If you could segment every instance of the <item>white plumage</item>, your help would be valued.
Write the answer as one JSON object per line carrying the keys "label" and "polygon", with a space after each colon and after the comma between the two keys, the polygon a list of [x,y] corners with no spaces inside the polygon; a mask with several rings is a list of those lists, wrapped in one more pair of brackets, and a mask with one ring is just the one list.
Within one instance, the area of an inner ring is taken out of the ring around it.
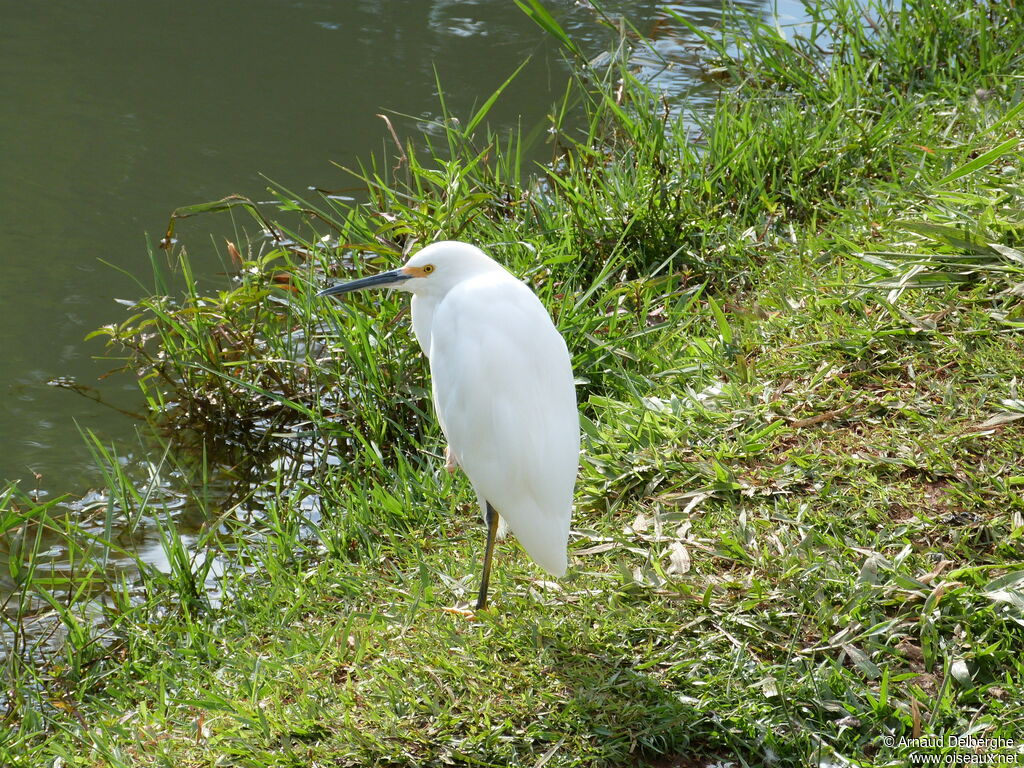
{"label": "white plumage", "polygon": [[[326,289],[326,295],[378,285],[412,291],[412,317],[415,334],[430,363],[435,408],[455,462],[462,467],[476,491],[485,520],[488,501],[503,519],[532,558],[556,577],[565,574],[572,499],[579,458],[579,425],[572,371],[567,346],[541,303],[530,289],[476,247],[465,243],[445,241],[426,246],[398,270]],[[486,567],[481,604],[486,596]]]}

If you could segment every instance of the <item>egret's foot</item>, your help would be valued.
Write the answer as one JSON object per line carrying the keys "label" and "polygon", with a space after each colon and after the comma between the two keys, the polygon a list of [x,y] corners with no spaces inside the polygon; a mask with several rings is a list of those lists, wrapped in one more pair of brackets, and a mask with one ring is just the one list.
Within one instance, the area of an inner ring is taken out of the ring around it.
{"label": "egret's foot", "polygon": [[453,606],[441,608],[441,611],[461,616],[471,621],[475,619],[475,613],[469,602],[463,601],[459,601]]}
{"label": "egret's foot", "polygon": [[458,466],[450,446],[446,446],[445,453],[445,468],[448,473],[452,474],[457,470]]}

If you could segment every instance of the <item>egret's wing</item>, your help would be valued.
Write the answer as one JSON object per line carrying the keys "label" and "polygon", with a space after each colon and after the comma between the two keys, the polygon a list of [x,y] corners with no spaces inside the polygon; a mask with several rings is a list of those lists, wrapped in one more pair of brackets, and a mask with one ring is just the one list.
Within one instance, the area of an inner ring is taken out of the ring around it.
{"label": "egret's wing", "polygon": [[509,525],[531,557],[550,572],[560,576],[566,569],[566,550],[574,484],[578,468],[579,426],[571,366],[566,346],[540,301],[527,287],[510,276],[492,274],[468,280],[451,290],[437,307],[432,323],[430,360],[435,404],[441,424],[457,459],[483,501],[489,501]]}

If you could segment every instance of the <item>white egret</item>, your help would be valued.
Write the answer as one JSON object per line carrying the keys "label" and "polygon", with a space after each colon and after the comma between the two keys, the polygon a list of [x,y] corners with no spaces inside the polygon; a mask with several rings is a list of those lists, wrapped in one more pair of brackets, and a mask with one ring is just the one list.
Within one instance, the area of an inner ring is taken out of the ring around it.
{"label": "white egret", "polygon": [[448,469],[461,466],[474,488],[487,529],[487,540],[476,609],[486,606],[493,548],[499,533],[499,517],[511,529],[532,559],[554,576],[563,576],[567,567],[567,544],[580,444],[579,423],[571,365],[567,347],[541,302],[530,289],[477,247],[463,242],[441,241],[421,249],[401,268],[327,288],[317,295],[336,295],[372,287],[386,287],[412,292],[412,328],[431,369],[434,407],[448,443]]}

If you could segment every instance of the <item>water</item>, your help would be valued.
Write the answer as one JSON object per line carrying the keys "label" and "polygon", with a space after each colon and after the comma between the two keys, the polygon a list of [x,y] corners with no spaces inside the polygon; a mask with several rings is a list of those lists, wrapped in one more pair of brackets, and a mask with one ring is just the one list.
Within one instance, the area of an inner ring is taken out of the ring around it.
{"label": "water", "polygon": [[[105,400],[125,410],[141,410],[141,398],[130,376],[100,377],[115,366],[101,340],[83,341],[90,330],[126,319],[126,309],[114,300],[139,298],[150,273],[147,247],[161,238],[173,208],[237,193],[263,200],[270,180],[287,189],[340,188],[353,183],[337,166],[353,166],[371,153],[391,155],[392,142],[379,113],[389,113],[400,137],[417,136],[440,111],[434,67],[452,113],[470,115],[526,57],[531,61],[492,111],[492,125],[530,129],[543,124],[551,104],[563,91],[569,73],[555,44],[508,0],[347,0],[224,0],[220,2],[137,0],[27,0],[3,5],[0,17],[0,253],[6,273],[0,291],[4,322],[0,327],[0,480],[18,480],[23,488],[78,497],[103,482],[79,429],[91,429],[126,453],[141,451],[133,419],[46,382],[61,376],[95,388]],[[693,40],[659,11],[662,2],[607,0],[605,12],[624,15],[655,42],[652,50],[636,51],[633,61],[666,92],[707,106],[715,95],[698,76]],[[178,232],[198,268],[211,278],[221,270],[215,248],[233,229],[228,216],[180,221]],[[586,5],[552,0],[548,4],[573,37],[595,54],[606,49],[612,36]],[[674,4],[677,10],[698,25],[709,26],[720,18],[720,1]],[[775,9],[783,23],[800,20],[802,5],[790,0]],[[745,7],[770,14],[773,6],[749,0]]]}

